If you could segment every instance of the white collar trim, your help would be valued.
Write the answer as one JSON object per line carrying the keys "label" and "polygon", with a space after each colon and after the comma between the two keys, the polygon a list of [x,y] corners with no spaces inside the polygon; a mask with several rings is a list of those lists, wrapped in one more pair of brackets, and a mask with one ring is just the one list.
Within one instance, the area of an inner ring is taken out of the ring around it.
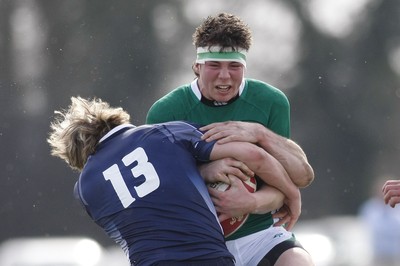
{"label": "white collar trim", "polygon": [[[191,88],[193,92],[198,99],[199,100],[201,100],[201,96],[202,98],[201,92],[198,86],[198,78],[197,78],[191,82]],[[245,79],[243,79],[241,84],[239,88],[239,96],[241,95],[244,89],[245,85]]]}
{"label": "white collar trim", "polygon": [[113,134],[124,128],[130,128],[135,127],[134,125],[130,124],[124,124],[117,126],[109,131],[109,132],[100,139],[99,143],[100,143],[109,137]]}

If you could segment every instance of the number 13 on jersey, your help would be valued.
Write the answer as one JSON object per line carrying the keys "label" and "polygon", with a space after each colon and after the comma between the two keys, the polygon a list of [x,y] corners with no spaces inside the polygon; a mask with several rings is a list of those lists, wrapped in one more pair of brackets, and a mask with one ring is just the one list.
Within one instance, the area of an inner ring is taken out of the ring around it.
{"label": "number 13 on jersey", "polygon": [[[128,167],[136,161],[138,163],[133,167],[131,168],[131,172],[134,178],[137,178],[142,175],[144,176],[145,180],[143,183],[138,186],[134,186],[135,191],[140,198],[145,196],[157,189],[159,187],[160,183],[159,177],[154,167],[148,160],[148,156],[143,148],[139,147],[134,150],[122,158],[122,161],[125,166]],[[110,181],[124,208],[128,207],[132,203],[136,200],[131,194],[123,178],[120,169],[116,163],[103,172],[104,179]]]}

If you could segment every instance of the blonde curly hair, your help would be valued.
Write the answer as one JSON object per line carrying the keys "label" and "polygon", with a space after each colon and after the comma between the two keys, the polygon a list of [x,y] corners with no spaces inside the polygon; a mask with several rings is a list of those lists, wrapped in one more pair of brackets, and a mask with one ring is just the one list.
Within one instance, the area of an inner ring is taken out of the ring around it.
{"label": "blonde curly hair", "polygon": [[47,141],[51,147],[51,155],[61,158],[73,169],[81,171],[83,168],[89,156],[95,152],[99,140],[113,128],[119,125],[129,123],[130,119],[130,115],[120,107],[114,108],[107,103],[98,98],[91,99],[84,99],[80,97],[71,97],[71,105],[65,110],[55,111],[55,119],[50,125],[51,130]]}

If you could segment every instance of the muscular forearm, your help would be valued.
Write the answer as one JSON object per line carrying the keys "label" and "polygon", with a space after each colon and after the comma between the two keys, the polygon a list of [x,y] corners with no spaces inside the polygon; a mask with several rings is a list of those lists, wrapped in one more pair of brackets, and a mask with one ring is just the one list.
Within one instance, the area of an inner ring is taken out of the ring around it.
{"label": "muscular forearm", "polygon": [[[242,142],[229,142],[225,144],[219,144],[217,141],[210,155],[210,159],[214,160],[231,156],[237,160],[246,164],[255,174],[261,178],[263,182],[269,186],[274,187],[283,193],[285,197],[284,203],[290,210],[291,216],[292,218],[289,225],[292,226],[297,220],[301,212],[301,196],[298,188],[289,177],[284,168],[277,159],[276,159],[262,148],[250,143]],[[247,208],[245,212],[263,212],[267,210],[269,202],[265,197],[266,195],[264,191],[253,193],[251,202],[253,202],[251,208]]]}
{"label": "muscular forearm", "polygon": [[281,191],[273,187],[267,185],[263,185],[259,190],[254,193],[255,203],[255,205],[251,213],[256,214],[262,214],[270,212],[278,209],[283,206],[284,202],[285,196]]}
{"label": "muscular forearm", "polygon": [[313,181],[314,177],[314,173],[312,168],[308,162],[307,158],[301,147],[291,140],[278,135],[258,124],[254,124],[257,139],[257,143],[279,161],[285,169],[291,179],[296,186],[301,187],[305,187],[309,185]]}
{"label": "muscular forearm", "polygon": [[[237,158],[235,159],[241,160],[251,169],[267,184],[280,190],[285,195],[284,204],[289,207],[291,219],[288,225],[290,229],[296,222],[301,212],[301,198],[299,189],[292,181],[279,161],[261,148],[256,146],[250,147],[248,143],[245,143],[241,148],[237,143],[235,146],[238,150]],[[265,198],[264,198],[257,202],[266,202]]]}
{"label": "muscular forearm", "polygon": [[[256,156],[254,152],[247,152],[248,155],[252,154],[252,156],[243,156],[240,153],[241,160],[251,169],[267,184],[280,190],[287,198],[291,199],[295,199],[298,195],[297,191],[297,187],[294,183],[290,178],[288,174],[280,162],[275,158],[266,152],[260,149],[258,154]],[[246,152],[242,153],[246,155]]]}
{"label": "muscular forearm", "polygon": [[242,142],[228,142],[230,143],[222,144],[216,143],[212,152],[211,153],[211,159],[214,160],[230,156],[239,161],[241,161],[246,165],[267,184],[278,189],[289,198],[297,198],[298,189],[289,177],[286,171],[279,161],[263,149],[253,144]]}
{"label": "muscular forearm", "polygon": [[202,127],[201,130],[207,131],[202,138],[208,141],[217,140],[220,144],[237,141],[244,141],[254,143],[256,143],[277,159],[282,164],[292,181],[299,187],[306,187],[314,180],[314,173],[312,168],[308,162],[307,158],[301,147],[291,140],[278,135],[260,124],[247,122],[230,121],[228,122],[215,123]]}

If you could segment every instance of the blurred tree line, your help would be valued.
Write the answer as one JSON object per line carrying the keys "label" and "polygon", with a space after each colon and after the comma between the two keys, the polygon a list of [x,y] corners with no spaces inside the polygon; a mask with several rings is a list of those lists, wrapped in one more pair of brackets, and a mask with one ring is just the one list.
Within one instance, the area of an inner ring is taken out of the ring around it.
{"label": "blurred tree line", "polygon": [[[53,110],[68,106],[70,96],[100,97],[114,105],[120,105],[132,114],[134,124],[144,123],[147,110],[156,99],[180,84],[177,80],[192,81],[191,63],[194,59],[194,50],[191,44],[191,35],[202,18],[196,13],[214,14],[223,10],[240,16],[247,5],[257,6],[258,1],[248,3],[244,1],[215,3],[208,1],[201,2],[195,9],[185,1],[174,0],[118,1],[89,0],[85,1],[33,0],[0,0],[0,130],[1,200],[0,213],[3,218],[0,240],[17,236],[70,235],[85,234],[105,243],[109,240],[88,218],[72,197],[72,189],[78,174],[73,172],[57,159],[50,156],[46,139]],[[288,9],[301,29],[298,42],[295,81],[289,84],[284,82],[293,79],[293,72],[276,74],[271,67],[251,66],[261,69],[262,77],[257,77],[278,87],[288,95],[292,110],[292,138],[303,147],[315,171],[316,179],[311,186],[303,190],[303,220],[338,214],[355,214],[361,202],[369,196],[369,186],[378,175],[385,174],[399,176],[400,94],[400,63],[400,51],[400,2],[393,0],[383,1],[365,0],[364,19],[359,20],[349,34],[342,36],[332,36],[321,30],[307,11],[307,6],[316,1],[285,0],[265,2],[278,3]],[[281,58],[282,63],[289,58]]]}

